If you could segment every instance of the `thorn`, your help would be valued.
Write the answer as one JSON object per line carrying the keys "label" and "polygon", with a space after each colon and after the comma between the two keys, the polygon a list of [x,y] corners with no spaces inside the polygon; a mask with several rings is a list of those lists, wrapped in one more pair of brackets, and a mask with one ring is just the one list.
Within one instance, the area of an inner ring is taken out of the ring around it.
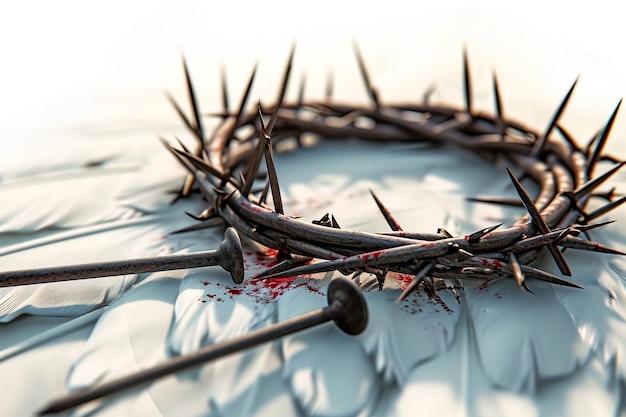
{"label": "thorn", "polygon": [[509,256],[509,263],[510,263],[514,278],[517,284],[520,289],[526,289],[525,280],[521,267],[514,253],[510,251]]}
{"label": "thorn", "polygon": [[[220,69],[220,80],[222,96],[222,104],[223,114],[226,115],[230,114],[230,109],[228,90],[227,86],[227,82],[225,66],[221,64]],[[226,118],[227,116],[222,117]]]}
{"label": "thorn", "polygon": [[398,303],[402,302],[410,293],[412,293],[431,271],[434,268],[435,264],[434,262],[430,262],[423,266],[422,268],[415,277],[412,281],[405,289],[401,294],[396,301]]}
{"label": "thorn", "polygon": [[621,198],[610,203],[598,209],[597,209],[585,216],[585,220],[592,221],[597,218],[607,213],[621,205],[626,201],[626,197],[621,197]]}
{"label": "thorn", "polygon": [[329,104],[332,100],[333,93],[334,89],[334,74],[332,70],[329,70],[327,74],[325,90],[325,101]]}
{"label": "thorn", "polygon": [[572,236],[568,236],[560,242],[561,246],[568,248],[598,252],[611,254],[618,255],[626,255],[626,252],[611,248],[593,241],[587,240]]}
{"label": "thorn", "polygon": [[283,103],[290,76],[295,50],[296,44],[294,40],[290,53],[285,70],[277,99],[277,102],[275,106],[266,132],[268,136],[272,136],[273,130],[278,118],[278,113]]}
{"label": "thorn", "polygon": [[242,95],[236,115],[236,119],[231,129],[228,133],[229,138],[233,136],[234,130],[239,126],[243,119],[246,105],[254,81],[258,66],[256,62],[251,73],[243,95]]}
{"label": "thorn", "polygon": [[527,278],[531,278],[558,285],[581,289],[584,288],[579,285],[573,282],[556,276],[552,274],[542,270],[526,265],[520,264],[521,268]]}
{"label": "thorn", "polygon": [[380,103],[375,89],[372,85],[363,57],[356,41],[353,41],[353,46],[354,52],[356,56],[358,65],[361,75],[363,81],[368,95],[370,99],[374,105],[377,111],[380,107]]}
{"label": "thorn", "polygon": [[473,233],[469,235],[468,240],[469,243],[478,243],[482,237],[490,233],[500,227],[504,223],[501,223],[496,225],[488,227]]}
{"label": "thorn", "polygon": [[573,149],[577,151],[582,153],[583,151],[579,144],[577,142],[571,134],[563,127],[558,123],[554,126],[557,130],[570,145]]}
{"label": "thorn", "polygon": [[304,102],[306,83],[306,73],[303,73],[301,79],[299,88],[298,92],[298,96],[297,107],[301,108]]}
{"label": "thorn", "polygon": [[491,197],[469,197],[465,199],[472,202],[499,205],[513,207],[523,207],[523,205],[519,199],[498,198],[498,197],[493,198]]}
{"label": "thorn", "polygon": [[609,119],[603,128],[596,142],[596,145],[590,160],[587,166],[587,177],[590,178],[592,177],[597,163],[601,156],[614,123],[617,114],[622,103],[622,99],[620,99],[617,105],[611,115]]}
{"label": "thorn", "polygon": [[197,134],[196,128],[195,128],[187,117],[182,110],[176,101],[170,94],[169,92],[166,92],[166,96],[171,105],[173,106],[176,112],[187,128],[189,130],[195,135]]}
{"label": "thorn", "polygon": [[[544,221],[534,203],[521,184],[510,169],[507,167],[507,171],[515,188],[532,220],[533,223],[537,229],[541,234],[548,234],[550,231],[547,225]],[[571,276],[572,272],[563,255],[554,245],[548,243],[547,247],[563,275]]]}
{"label": "thorn", "polygon": [[422,98],[424,106],[425,105],[429,105],[430,99],[436,90],[436,86],[433,84],[434,85],[430,85],[424,92]]}
{"label": "thorn", "polygon": [[498,82],[495,70],[492,74],[493,83],[493,87],[495,103],[496,117],[496,123],[498,127],[499,132],[501,136],[502,140],[504,140],[505,132],[505,125],[503,113],[503,108],[500,95]]}
{"label": "thorn", "polygon": [[280,189],[277,174],[273,160],[272,149],[272,144],[270,136],[266,132],[262,114],[261,104],[259,100],[258,109],[258,114],[261,126],[260,140],[264,142],[264,153],[268,175],[268,178],[276,212],[284,215],[284,211]]}
{"label": "thorn", "polygon": [[266,204],[270,184],[269,181],[266,181],[259,197],[259,204],[262,205]]}
{"label": "thorn", "polygon": [[402,231],[402,228],[390,212],[387,207],[382,204],[382,203],[370,188],[370,193],[388,224],[392,231]]}
{"label": "thorn", "polygon": [[183,55],[182,60],[186,81],[187,86],[187,90],[191,108],[194,116],[194,121],[193,130],[198,141],[199,145],[199,149],[197,154],[200,155],[205,151],[204,136],[204,131],[201,119],[196,97],[186,61]]}
{"label": "thorn", "polygon": [[557,110],[553,116],[544,133],[535,143],[531,151],[531,155],[536,156],[540,154],[543,149],[545,142],[560,118],[567,105],[569,100],[578,81],[579,77],[577,77],[567,93],[561,102]]}
{"label": "thorn", "polygon": [[207,174],[211,175],[220,180],[224,178],[224,174],[209,164],[209,163],[195,155],[175,148],[171,148],[172,152],[177,154],[184,158],[191,163],[194,167],[203,172]]}
{"label": "thorn", "polygon": [[[265,147],[265,140],[262,132],[258,139],[257,143],[252,159],[252,161],[248,164],[245,176],[245,181],[241,190],[242,195],[247,197],[249,194],[253,184],[256,177],[263,158]],[[259,109],[260,107],[260,101],[259,103]]]}
{"label": "thorn", "polygon": [[312,224],[319,225],[327,227],[331,227],[331,223],[329,213],[325,213],[320,219],[321,220],[314,220],[313,219]]}
{"label": "thorn", "polygon": [[250,278],[251,282],[252,281],[263,279],[267,276],[277,273],[286,271],[293,268],[309,263],[313,258],[306,256],[292,256],[279,263],[273,266]]}
{"label": "thorn", "polygon": [[470,70],[469,64],[469,60],[466,46],[464,46],[463,51],[463,73],[465,100],[466,110],[468,115],[473,119],[472,104],[472,88]]}
{"label": "thorn", "polygon": [[587,144],[585,148],[585,157],[589,160],[591,156],[592,151],[591,149],[596,142],[600,135],[602,130],[602,128],[600,128],[590,139]]}
{"label": "thorn", "polygon": [[215,212],[213,208],[208,208],[203,211],[200,215],[195,215],[189,212],[185,211],[184,213],[188,216],[197,221],[202,221],[211,218],[215,216]]}
{"label": "thorn", "polygon": [[445,229],[443,228],[438,228],[437,231],[437,233],[445,237],[446,238],[451,238],[454,236]]}
{"label": "thorn", "polygon": [[626,162],[620,162],[614,167],[609,170],[600,176],[595,178],[588,181],[577,189],[572,192],[573,198],[577,201],[587,196],[592,192],[599,186],[618,171]]}
{"label": "thorn", "polygon": [[[195,182],[195,176],[192,174],[186,174],[185,181],[182,188],[180,192],[181,197],[185,197],[189,195],[192,189]],[[175,137],[180,147],[187,153],[192,154],[192,153],[184,144],[178,137]]]}
{"label": "thorn", "polygon": [[[186,197],[191,193],[193,186],[195,182],[195,178],[193,174],[189,173],[186,175],[181,188],[176,194],[175,198],[171,201],[171,205],[175,203],[180,199]],[[171,145],[163,137],[159,137],[160,142],[171,152],[173,153]],[[180,139],[176,137],[178,143],[186,152],[190,153],[188,149]]]}
{"label": "thorn", "polygon": [[201,230],[213,227],[220,226],[224,224],[224,220],[220,217],[212,217],[214,218],[209,218],[193,224],[189,226],[181,228],[169,233],[171,235],[180,234],[195,231]]}

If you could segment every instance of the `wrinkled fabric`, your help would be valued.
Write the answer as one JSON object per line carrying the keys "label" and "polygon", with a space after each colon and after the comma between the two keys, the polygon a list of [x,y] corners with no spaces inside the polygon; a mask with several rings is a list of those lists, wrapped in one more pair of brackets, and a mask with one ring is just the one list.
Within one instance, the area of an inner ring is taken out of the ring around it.
{"label": "wrinkled fabric", "polygon": [[[373,276],[360,276],[371,318],[364,334],[351,338],[329,323],[101,400],[76,409],[72,415],[215,416],[390,416],[436,415],[461,416],[610,416],[621,411],[625,370],[626,301],[624,260],[619,257],[568,250],[566,256],[583,291],[528,280],[534,294],[520,291],[511,279],[489,283],[463,282],[463,288],[437,290],[435,298],[419,291],[398,304],[395,300],[412,278],[390,273],[381,292]],[[216,267],[31,286],[0,290],[1,334],[6,338],[0,346],[1,391],[9,394],[0,406],[2,415],[29,414],[61,394],[120,377],[176,356],[236,337],[325,305],[328,282],[340,274],[273,280],[254,280],[254,273],[274,264],[273,251],[244,242],[246,277],[242,285],[235,285],[226,272]],[[346,140],[276,156],[286,213],[312,222],[331,212],[343,228],[385,232],[389,229],[369,193],[372,189],[405,229],[432,232],[441,226],[453,233],[469,233],[494,224],[514,221],[522,210],[468,203],[464,197],[478,194],[515,196],[501,167],[488,166],[459,151],[414,149],[401,145],[362,144]],[[41,197],[36,180],[12,204],[1,207],[3,268],[11,269],[174,253],[185,253],[216,248],[222,239],[223,227],[173,236],[170,232],[193,223],[183,212],[199,213],[205,207],[198,199],[171,203],[170,191],[181,185],[183,172],[172,166],[175,174],[163,172],[157,153],[136,160],[133,170],[100,170],[91,177],[46,176],[47,207],[37,215],[21,209]],[[619,248],[626,232],[623,220],[606,231],[591,231],[594,239]],[[626,220],[623,210],[612,213],[610,218]],[[542,266],[555,271],[550,258],[541,260]],[[0,187],[0,193],[17,193],[18,182],[12,190]],[[15,390],[16,381],[30,390]]]}

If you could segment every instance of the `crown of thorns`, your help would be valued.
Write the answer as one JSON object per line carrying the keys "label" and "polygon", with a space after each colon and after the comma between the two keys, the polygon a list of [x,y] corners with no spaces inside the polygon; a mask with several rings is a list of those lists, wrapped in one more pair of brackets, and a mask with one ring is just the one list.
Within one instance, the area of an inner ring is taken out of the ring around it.
{"label": "crown of thorns", "polygon": [[[391,271],[416,276],[400,297],[404,298],[420,284],[431,286],[434,278],[492,280],[496,278],[513,278],[522,289],[529,289],[524,278],[538,279],[555,284],[578,287],[575,283],[529,265],[545,251],[549,252],[563,276],[571,276],[572,272],[560,249],[571,248],[617,254],[623,253],[582,237],[591,229],[608,223],[590,223],[626,201],[614,192],[597,193],[597,188],[622,167],[622,162],[604,152],[621,100],[602,129],[583,148],[559,122],[575,87],[577,79],[563,99],[543,134],[504,117],[497,78],[493,76],[495,115],[480,114],[473,109],[470,71],[467,53],[463,54],[465,107],[461,109],[431,105],[426,94],[421,104],[397,105],[382,102],[373,86],[360,51],[355,44],[356,58],[370,103],[362,106],[337,104],[331,100],[332,84],[328,86],[326,101],[310,102],[303,98],[304,82],[296,103],[284,103],[284,98],[290,76],[294,50],[290,54],[275,105],[252,112],[244,111],[256,70],[252,72],[237,111],[229,110],[225,81],[222,77],[223,112],[215,115],[223,119],[211,136],[206,137],[187,65],[183,62],[192,115],[190,119],[170,96],[172,105],[199,143],[196,152],[166,145],[190,172],[179,196],[186,196],[195,183],[210,205],[193,228],[211,225],[219,219],[260,244],[277,249],[282,262],[256,276],[270,278],[337,270],[347,273],[374,272],[382,286],[385,274]],[[435,232],[412,232],[403,230],[383,203],[371,193],[392,231],[375,233],[341,229],[333,216],[328,214],[312,224],[290,217],[284,213],[279,184],[272,156],[273,145],[288,138],[300,139],[304,133],[313,133],[326,138],[358,138],[364,140],[386,142],[396,141],[454,145],[472,152],[489,161],[502,160],[541,186],[534,202],[511,169],[506,168],[520,200],[473,198],[478,202],[524,206],[528,213],[509,227],[499,229],[498,225],[461,236],[454,236],[442,229]],[[265,187],[257,191],[252,190],[263,158],[267,168]],[[585,207],[591,197],[603,197],[607,203],[589,213]],[[598,177],[593,175],[600,160],[609,161],[615,165]],[[299,266],[313,257],[326,261]],[[267,204],[268,190],[272,194],[273,208]],[[370,123],[358,123],[365,118]]]}

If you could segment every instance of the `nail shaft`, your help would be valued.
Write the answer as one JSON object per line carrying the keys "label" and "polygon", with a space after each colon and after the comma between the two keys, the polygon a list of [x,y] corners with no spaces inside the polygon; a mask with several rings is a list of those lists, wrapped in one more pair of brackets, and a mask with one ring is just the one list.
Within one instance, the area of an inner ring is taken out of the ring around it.
{"label": "nail shaft", "polygon": [[243,281],[243,260],[240,239],[234,229],[228,228],[225,234],[225,238],[219,249],[188,254],[178,254],[148,258],[135,259],[64,266],[22,270],[0,273],[0,287],[46,283],[82,279],[115,276],[129,274],[202,267],[219,265],[230,272],[236,284]]}
{"label": "nail shaft", "polygon": [[162,377],[246,349],[334,320],[339,328],[349,334],[355,335],[360,333],[364,330],[367,323],[367,309],[362,293],[354,283],[345,279],[338,279],[331,281],[328,290],[328,306],[258,330],[225,342],[205,347],[191,354],[171,359],[153,368],[109,382],[97,387],[77,392],[53,402],[38,414],[49,414],[61,412],[93,400],[119,392],[135,386],[149,382]]}

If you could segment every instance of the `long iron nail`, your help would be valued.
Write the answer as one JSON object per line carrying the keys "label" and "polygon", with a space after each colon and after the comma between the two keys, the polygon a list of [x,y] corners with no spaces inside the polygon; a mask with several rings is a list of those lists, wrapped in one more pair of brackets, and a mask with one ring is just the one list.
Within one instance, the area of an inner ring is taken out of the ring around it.
{"label": "long iron nail", "polygon": [[217,250],[206,251],[187,254],[177,254],[166,256],[86,264],[23,270],[0,273],[0,287],[46,283],[71,280],[112,276],[169,270],[202,267],[219,265],[230,273],[234,282],[239,283],[243,282],[244,272],[243,257],[241,243],[238,233],[232,228],[228,228],[225,233],[225,237]]}
{"label": "long iron nail", "polygon": [[358,335],[365,329],[368,321],[368,312],[366,303],[361,291],[352,281],[340,278],[331,281],[327,293],[328,306],[312,311],[282,322],[271,325],[225,342],[205,347],[194,353],[171,359],[153,368],[122,378],[115,380],[94,388],[83,390],[54,401],[38,414],[47,414],[58,413],[73,408],[90,401],[142,384],[150,382],[156,379],[246,349],[325,323],[332,320],[344,332],[350,335]]}

